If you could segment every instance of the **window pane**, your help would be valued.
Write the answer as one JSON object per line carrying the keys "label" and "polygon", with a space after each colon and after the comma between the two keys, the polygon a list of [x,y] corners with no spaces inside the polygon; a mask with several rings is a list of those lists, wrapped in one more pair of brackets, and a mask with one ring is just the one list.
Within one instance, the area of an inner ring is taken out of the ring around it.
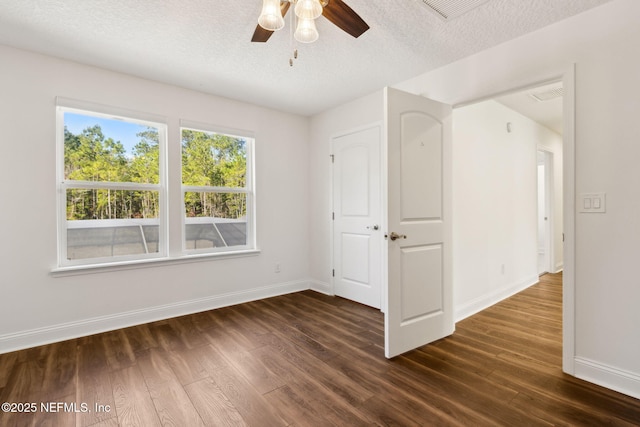
{"label": "window pane", "polygon": [[126,121],[68,112],[64,112],[64,180],[107,182],[132,182],[157,184],[159,180],[159,133],[157,128]]}
{"label": "window pane", "polygon": [[185,204],[186,212],[185,231],[186,249],[218,248],[222,247],[243,246],[247,244],[247,234],[246,205],[247,195],[243,193],[193,192],[185,192]]}
{"label": "window pane", "polygon": [[186,249],[225,248],[223,247],[244,246],[247,244],[246,237],[246,220],[225,221],[221,219],[208,218],[208,222],[199,221],[195,223],[188,219],[185,226],[186,236]]}
{"label": "window pane", "polygon": [[67,193],[67,260],[109,257],[155,253],[159,253],[159,222],[158,218],[159,208],[159,191],[144,191],[97,189],[69,189]]}
{"label": "window pane", "polygon": [[246,188],[246,154],[247,147],[246,140],[242,138],[210,132],[199,131],[188,129],[182,129],[182,181],[184,185],[199,186],[211,186],[233,188]]}
{"label": "window pane", "polygon": [[[154,253],[158,253],[158,225],[136,225],[129,222],[125,225],[103,226],[95,221],[75,221],[72,228],[67,229],[67,256],[68,260],[95,258]],[[113,225],[113,220],[108,222]]]}
{"label": "window pane", "polygon": [[67,189],[66,202],[67,220],[93,220],[139,218],[159,218],[159,191],[93,189]]}
{"label": "window pane", "polygon": [[247,195],[243,193],[200,192],[199,192],[185,192],[184,196],[185,200],[185,211],[186,217],[211,217],[231,219],[238,219],[246,216],[246,207]]}

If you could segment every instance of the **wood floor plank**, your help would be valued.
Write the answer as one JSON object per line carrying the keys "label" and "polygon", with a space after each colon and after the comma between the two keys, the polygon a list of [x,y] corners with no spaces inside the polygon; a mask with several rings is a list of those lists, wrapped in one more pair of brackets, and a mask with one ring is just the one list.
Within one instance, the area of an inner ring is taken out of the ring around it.
{"label": "wood floor plank", "polygon": [[[77,374],[79,379],[76,392],[76,402],[86,402],[92,410],[88,412],[81,412],[76,415],[76,425],[80,427],[90,426],[113,419],[117,420],[112,384],[110,374],[110,368],[106,355],[100,342],[100,335],[94,335],[79,342],[78,349]],[[96,410],[97,404],[105,410]]]}
{"label": "wood floor plank", "polygon": [[[449,414],[442,411],[438,405],[434,406],[430,404],[433,400],[438,400],[439,390],[435,393],[425,388],[421,388],[418,393],[411,385],[416,385],[413,376],[401,373],[391,365],[384,358],[376,359],[364,357],[357,357],[358,363],[353,363],[353,354],[348,357],[340,355],[330,361],[330,365],[341,372],[354,382],[359,384],[370,392],[374,401],[381,398],[387,407],[384,414],[399,412],[417,422],[425,419],[442,421],[449,418]],[[380,422],[385,418],[375,415],[376,422]],[[372,402],[371,398],[366,401]]]}
{"label": "wood floor plank", "polygon": [[192,316],[182,316],[175,318],[173,323],[176,327],[181,338],[185,345],[189,349],[196,348],[207,344],[207,340],[203,337],[198,328],[198,325]]}
{"label": "wood floor plank", "polygon": [[[287,395],[290,399],[296,396],[303,396],[304,406],[311,405],[312,408],[321,408],[327,422],[334,422],[338,425],[363,425],[367,419],[357,408],[372,394],[363,389],[359,395],[340,393],[346,390],[355,390],[354,384],[347,384],[346,378],[335,376],[328,368],[329,377],[324,381],[318,381],[319,374],[316,370],[311,375],[290,362],[281,353],[270,346],[266,346],[257,349],[252,352],[271,372],[279,377],[286,385],[278,389],[287,391]],[[312,411],[311,416],[316,413]]]}
{"label": "wood floor plank", "polygon": [[[325,387],[318,382],[305,376],[297,376],[287,384],[299,393],[299,395],[304,396],[307,404],[319,412],[327,422],[337,426],[345,426],[364,425],[369,424],[369,418],[361,409],[363,404],[355,406],[347,402],[340,399],[336,399],[331,390]],[[299,418],[296,422],[300,422]]]}
{"label": "wood floor plank", "polygon": [[261,318],[261,314],[259,308],[254,308],[254,304],[248,303],[249,304],[230,307],[228,319],[232,320],[236,326],[243,334],[247,339],[252,340],[260,336],[271,332],[271,328],[262,322],[255,321]]}
{"label": "wood floor plank", "polygon": [[[470,346],[457,340],[442,340],[427,347],[430,355],[444,361],[466,369],[471,373],[482,376],[487,376],[500,365],[503,361],[489,359],[486,352],[474,346]],[[424,347],[422,351],[427,350]]]}
{"label": "wood floor plank", "polygon": [[231,426],[236,427],[246,426],[247,424],[238,411],[212,379],[207,377],[207,378],[200,380],[185,386],[185,389],[206,426],[218,426],[222,427]]}
{"label": "wood floor plank", "polygon": [[226,327],[216,327],[204,331],[204,335],[210,344],[214,345],[218,351],[222,353],[229,359],[234,358],[237,353],[239,355],[255,348],[260,345],[257,341],[248,339],[242,335],[242,333],[232,328]]}
{"label": "wood floor plank", "polygon": [[186,385],[198,381],[207,377],[207,372],[203,365],[198,358],[199,351],[210,346],[205,346],[179,352],[171,351],[166,352],[166,358],[181,384]]}
{"label": "wood floor plank", "polygon": [[640,415],[638,412],[638,400],[628,396],[621,395],[611,390],[600,387],[594,387],[588,382],[563,374],[562,379],[558,379],[553,385],[556,398],[568,402],[574,401],[579,402],[582,406],[598,412],[605,415],[613,412],[617,417],[634,424],[640,425]]}
{"label": "wood floor plank", "polygon": [[279,415],[289,426],[294,425],[304,427],[326,426],[331,425],[325,418],[320,408],[307,401],[304,395],[300,395],[293,387],[288,385],[265,394],[265,398],[268,403],[276,409]]}
{"label": "wood floor plank", "polygon": [[[508,402],[517,395],[517,391],[510,387],[503,385],[494,383],[485,376],[476,374],[473,372],[479,368],[459,363],[451,363],[447,360],[443,360],[432,355],[427,345],[426,347],[405,354],[405,358],[413,362],[422,369],[425,367],[430,371],[428,375],[431,379],[437,376],[441,381],[449,383],[455,380],[474,391],[492,388],[491,398],[503,402]],[[412,370],[412,373],[417,371]]]}
{"label": "wood floor plank", "polygon": [[370,421],[359,408],[352,407],[345,403],[329,397],[327,390],[312,381],[294,380],[286,386],[276,390],[276,395],[282,404],[290,410],[289,417],[283,416],[289,423],[294,423],[315,426],[321,425],[344,426],[350,426],[369,425]]}
{"label": "wood floor plank", "polygon": [[[271,335],[268,340],[269,344],[268,349],[271,350],[269,357],[284,360],[294,368],[302,372],[332,392],[338,398],[354,406],[358,406],[368,399],[373,396],[372,392],[366,388],[361,386],[358,382],[352,380],[341,372],[333,368],[321,360],[307,354],[305,350],[288,341],[285,337],[280,337],[275,335]],[[280,360],[279,364],[285,364]],[[289,375],[294,371],[290,370]]]}
{"label": "wood floor plank", "polygon": [[41,397],[41,393],[44,374],[44,369],[40,360],[34,359],[25,359],[27,360],[16,363],[12,368],[11,372],[8,377],[7,385],[3,389],[0,399],[3,402],[34,402]]}
{"label": "wood floor plank", "polygon": [[[12,365],[12,369],[8,375],[7,383],[0,395],[0,403],[35,403],[37,406],[44,397],[40,392],[44,375],[44,370],[39,356],[39,352],[29,351],[28,354],[19,354],[15,364]],[[0,411],[0,425],[4,426],[19,427],[32,425],[38,415],[37,413],[28,412],[13,412],[10,407],[10,411]],[[39,405],[37,408],[39,412]]]}
{"label": "wood floor plank", "polygon": [[135,355],[142,355],[152,348],[158,347],[158,343],[152,335],[148,324],[143,324],[124,329],[123,332],[126,338],[128,346]]}
{"label": "wood floor plank", "polygon": [[91,427],[120,427],[120,425],[116,417],[114,417],[96,423],[91,425]]}
{"label": "wood floor plank", "polygon": [[623,420],[614,415],[604,416],[589,410],[584,410],[573,405],[568,405],[553,399],[550,399],[536,393],[520,393],[510,404],[515,408],[519,408],[539,418],[555,425],[584,426],[601,426],[606,425],[632,427],[637,427],[638,423],[630,423]]}
{"label": "wood floor plank", "polygon": [[[332,322],[322,321],[313,312],[309,307],[299,308],[295,305],[288,302],[283,298],[278,308],[283,318],[290,325],[315,341],[321,343],[326,347],[331,349],[333,353],[341,354],[349,351],[354,347],[364,347],[372,344],[349,329],[335,327]],[[274,304],[276,302],[272,301],[268,303]],[[360,329],[356,332],[363,332]]]}
{"label": "wood floor plank", "polygon": [[[414,374],[418,381],[423,382],[422,387],[436,386],[433,391],[438,390],[440,395],[446,399],[453,400],[459,399],[478,416],[476,423],[483,419],[492,419],[497,423],[504,425],[536,425],[526,412],[514,409],[510,410],[509,401],[517,396],[517,391],[513,390],[492,382],[482,377],[469,374],[466,379],[454,374],[455,369],[444,374],[433,369],[431,365],[426,364],[423,357],[416,361],[412,360],[412,355],[421,355],[417,351],[405,357],[398,358],[398,363],[402,364]],[[447,375],[456,375],[453,378]]]}
{"label": "wood floor plank", "polygon": [[[202,374],[208,377],[210,372],[229,367],[229,362],[218,349],[215,345],[209,345],[190,350],[189,353],[194,359],[195,363],[198,363],[204,371]],[[191,365],[196,367],[196,369],[201,369],[196,365]]]}
{"label": "wood floor plank", "polygon": [[224,368],[210,372],[210,376],[216,385],[224,394],[237,410],[248,425],[286,426],[288,423],[280,417],[275,409],[269,405],[263,396],[257,392],[243,376],[232,368]]}
{"label": "wood floor plank", "polygon": [[45,395],[50,396],[57,400],[64,396],[75,395],[76,389],[76,373],[77,343],[72,341],[64,341],[49,345],[49,350],[44,360],[44,368],[42,386],[41,392]]}
{"label": "wood floor plank", "polygon": [[517,339],[503,332],[496,332],[489,326],[483,324],[478,319],[465,323],[465,327],[456,327],[456,334],[461,337],[491,345],[503,349],[539,360],[554,366],[558,366],[561,361],[561,356],[556,349],[547,345],[543,350],[534,339],[529,340]]}
{"label": "wood floor plank", "polygon": [[61,396],[54,402],[68,405],[59,407],[54,404],[49,404],[48,409],[44,410],[42,408],[36,412],[30,422],[30,425],[36,427],[53,426],[74,426],[76,414],[84,410],[81,406],[80,403],[75,400],[75,394],[71,394],[73,395]]}
{"label": "wood floor plank", "polygon": [[275,330],[279,333],[285,336],[295,344],[303,348],[315,357],[321,360],[328,360],[334,357],[337,353],[331,349],[315,340],[308,335],[291,325],[285,314],[278,312],[278,308],[264,301],[254,302],[259,305],[266,315],[274,322]]}
{"label": "wood floor plank", "polygon": [[317,308],[321,316],[323,316],[327,324],[334,324],[334,322],[342,322],[346,328],[356,327],[377,332],[384,336],[384,315],[378,310],[373,310],[369,307],[340,298],[331,297],[311,291],[306,291],[295,295],[301,300]]}
{"label": "wood floor plank", "polygon": [[159,322],[155,322],[149,325],[150,333],[157,342],[159,347],[167,351],[181,351],[189,348],[186,343],[175,321],[161,321]]}
{"label": "wood floor plank", "polygon": [[283,378],[270,370],[261,359],[257,350],[229,353],[225,353],[224,345],[220,352],[230,355],[227,358],[230,364],[248,380],[258,393],[264,394],[281,387],[285,385]]}
{"label": "wood floor plank", "polygon": [[107,332],[100,335],[100,341],[103,346],[103,350],[106,355],[108,363],[112,370],[120,370],[135,365],[135,360],[136,356],[127,337],[125,330],[117,330],[115,331]]}
{"label": "wood floor plank", "polygon": [[350,346],[365,347],[372,343],[359,335],[367,331],[367,329],[363,327],[336,316],[330,317],[332,321],[328,321],[327,314],[331,315],[331,311],[327,310],[320,310],[309,303],[305,301],[296,304],[293,300],[294,296],[290,296],[286,306],[288,314],[297,318],[304,317],[305,321],[310,324],[319,329],[318,332],[325,336],[329,336],[337,341],[343,342]]}
{"label": "wood floor plank", "polygon": [[150,426],[161,425],[150,395],[138,366],[132,366],[111,373],[111,380],[118,420],[121,426]]}
{"label": "wood floor plank", "polygon": [[13,352],[0,354],[0,367],[3,369],[0,369],[0,389],[3,389],[6,385],[10,375],[12,371],[18,360],[18,355],[21,352]]}
{"label": "wood floor plank", "polygon": [[[534,316],[517,308],[508,308],[504,306],[495,306],[488,309],[481,313],[499,324],[517,328],[528,333],[533,333],[541,337],[555,341],[562,330],[562,324],[561,319],[549,321],[548,317],[540,316]],[[545,326],[545,328],[540,328],[540,326]]]}
{"label": "wood floor plank", "polygon": [[189,426],[198,427],[204,424],[186,392],[168,363],[165,350],[151,349],[148,355],[138,358],[137,362],[159,418],[162,425]]}
{"label": "wood floor plank", "polygon": [[[387,401],[383,398],[375,396],[370,399],[363,404],[362,410],[366,411],[368,417],[377,425],[390,426],[401,426],[406,427],[426,425],[427,421],[431,425],[436,425],[441,424],[441,421],[434,417],[432,418],[429,413],[424,413],[420,415],[421,420],[412,419],[403,411],[399,411],[397,407],[390,406]],[[456,424],[446,423],[449,425],[454,425]]]}

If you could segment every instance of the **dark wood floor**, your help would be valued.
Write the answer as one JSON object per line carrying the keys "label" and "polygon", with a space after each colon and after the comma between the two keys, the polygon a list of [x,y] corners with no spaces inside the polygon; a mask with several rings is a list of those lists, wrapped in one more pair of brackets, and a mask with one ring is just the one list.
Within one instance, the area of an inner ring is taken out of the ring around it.
{"label": "dark wood floor", "polygon": [[[380,312],[351,302],[309,291],[144,325],[7,354],[0,355],[0,402],[37,403],[36,413],[0,413],[0,426],[154,426],[158,425],[193,426],[250,425],[254,426],[487,425],[640,425],[640,401],[570,377],[561,373],[561,275],[544,275],[539,284],[457,324],[455,335],[388,361],[383,357],[383,318]],[[44,412],[42,404],[59,412]]]}

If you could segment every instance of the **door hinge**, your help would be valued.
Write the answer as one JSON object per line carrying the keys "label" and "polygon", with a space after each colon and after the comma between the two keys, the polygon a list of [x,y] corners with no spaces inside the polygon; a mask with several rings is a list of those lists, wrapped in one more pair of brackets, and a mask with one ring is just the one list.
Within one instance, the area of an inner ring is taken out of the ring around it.
{"label": "door hinge", "polygon": [[332,220],[335,220],[335,212],[332,212]]}
{"label": "door hinge", "polygon": [[332,272],[332,277],[335,277],[335,269],[333,269]]}
{"label": "door hinge", "polygon": [[330,154],[331,162],[334,163],[335,157],[333,154]]}

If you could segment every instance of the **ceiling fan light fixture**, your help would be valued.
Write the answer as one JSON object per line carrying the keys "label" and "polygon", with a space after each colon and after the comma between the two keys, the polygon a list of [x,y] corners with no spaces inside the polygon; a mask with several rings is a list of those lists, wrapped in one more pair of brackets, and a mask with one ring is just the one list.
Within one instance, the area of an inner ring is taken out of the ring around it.
{"label": "ceiling fan light fixture", "polygon": [[322,13],[323,9],[322,5],[319,0],[298,0],[295,6],[295,10],[296,16],[300,19],[315,19],[319,17]]}
{"label": "ceiling fan light fixture", "polygon": [[263,6],[262,11],[258,19],[258,24],[264,29],[272,31],[276,31],[284,27],[285,23],[283,18],[280,4],[280,0],[263,0]]}
{"label": "ceiling fan light fixture", "polygon": [[298,24],[296,30],[294,34],[294,38],[298,41],[302,43],[310,43],[314,42],[318,39],[319,35],[315,23],[314,19],[299,19]]}

